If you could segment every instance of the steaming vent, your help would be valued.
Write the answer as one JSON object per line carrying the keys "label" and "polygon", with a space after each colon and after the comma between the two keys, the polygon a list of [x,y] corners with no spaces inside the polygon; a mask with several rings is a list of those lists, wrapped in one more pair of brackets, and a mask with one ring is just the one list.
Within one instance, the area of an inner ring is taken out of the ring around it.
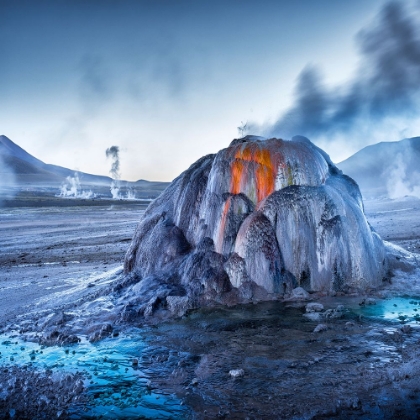
{"label": "steaming vent", "polygon": [[96,197],[96,194],[93,193],[92,190],[82,190],[81,184],[78,172],[74,172],[74,176],[68,176],[62,184],[60,190],[58,197],[67,198],[72,198],[91,199]]}

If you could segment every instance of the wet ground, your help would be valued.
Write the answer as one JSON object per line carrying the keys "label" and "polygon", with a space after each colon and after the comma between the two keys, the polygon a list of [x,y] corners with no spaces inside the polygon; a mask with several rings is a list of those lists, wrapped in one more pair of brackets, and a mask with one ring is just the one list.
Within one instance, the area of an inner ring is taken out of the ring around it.
{"label": "wet ground", "polygon": [[[318,323],[305,320],[303,316],[304,309],[275,303],[266,303],[250,307],[227,309],[198,314],[180,322],[160,326],[150,340],[156,358],[160,356],[161,362],[152,364],[151,376],[162,389],[174,390],[196,414],[196,418],[272,419],[277,418],[418,418],[420,411],[418,348],[420,336],[417,326],[400,328],[402,324],[384,322],[372,317],[359,318],[363,311],[355,301],[347,301],[348,305],[341,318],[326,322],[326,331],[313,332]],[[178,363],[169,360],[172,349],[178,349],[180,355]],[[242,373],[236,378],[229,374],[233,369]]]}
{"label": "wet ground", "polygon": [[[236,418],[240,419],[283,418],[315,419],[320,418],[416,418],[420,416],[420,363],[419,288],[406,287],[416,281],[415,274],[401,274],[404,281],[395,280],[390,291],[379,291],[370,296],[317,299],[325,308],[319,320],[309,320],[304,316],[306,303],[284,303],[274,302],[193,312],[183,319],[129,330],[119,327],[107,338],[91,344],[80,334],[81,342],[71,345],[43,347],[36,343],[24,342],[19,331],[8,331],[0,337],[0,418],[42,418],[41,412],[54,413],[55,418]],[[20,315],[94,293],[118,274],[125,252],[143,208],[133,206],[12,209],[0,210],[0,325],[19,328]],[[415,252],[420,245],[420,200],[402,200],[398,202],[367,202],[365,206],[369,221],[384,238]],[[313,331],[319,324],[324,325],[319,333]],[[20,395],[31,405],[25,408]],[[324,312],[342,305],[339,311]],[[374,296],[376,304],[365,303]]]}

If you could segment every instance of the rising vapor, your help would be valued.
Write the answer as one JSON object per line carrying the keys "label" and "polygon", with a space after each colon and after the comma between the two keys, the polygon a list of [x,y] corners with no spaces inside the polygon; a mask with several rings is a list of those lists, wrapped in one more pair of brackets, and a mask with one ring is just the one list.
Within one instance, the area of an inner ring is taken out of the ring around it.
{"label": "rising vapor", "polygon": [[14,171],[3,159],[2,155],[0,155],[0,208],[3,204],[3,199],[9,199],[14,197],[17,191],[16,177]]}
{"label": "rising vapor", "polygon": [[119,147],[117,146],[110,146],[112,147],[106,149],[106,157],[112,159],[112,165],[110,171],[109,171],[113,179],[117,180],[120,179],[120,175],[119,170],[120,166],[119,155]]}
{"label": "rising vapor", "polygon": [[320,72],[312,66],[306,67],[298,77],[295,93],[295,101],[292,107],[280,116],[274,124],[253,128],[269,136],[279,136],[289,138],[300,133],[313,139],[324,138],[334,139],[334,137],[352,134],[354,139],[360,139],[360,134],[369,132],[371,128],[387,123],[390,119],[413,118],[420,110],[420,38],[419,34],[420,22],[418,15],[420,11],[420,3],[414,3],[410,6],[399,1],[391,1],[384,6],[372,26],[359,32],[356,37],[361,53],[360,67],[353,79],[341,86],[329,88],[324,84]]}
{"label": "rising vapor", "polygon": [[106,157],[111,158],[112,162],[111,168],[109,172],[110,172],[112,179],[111,187],[110,188],[112,196],[115,200],[120,198],[120,175],[119,168],[120,170],[119,150],[119,146],[112,146],[106,149]]}

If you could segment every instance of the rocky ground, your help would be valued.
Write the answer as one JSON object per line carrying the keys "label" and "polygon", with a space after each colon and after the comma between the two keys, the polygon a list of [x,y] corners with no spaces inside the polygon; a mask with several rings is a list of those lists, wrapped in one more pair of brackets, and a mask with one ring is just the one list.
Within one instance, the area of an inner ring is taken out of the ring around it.
{"label": "rocky ground", "polygon": [[[175,393],[192,411],[192,418],[372,418],[418,418],[420,412],[419,353],[420,333],[415,326],[410,330],[401,330],[400,326],[359,317],[355,311],[344,311],[341,317],[312,323],[302,316],[305,311],[304,304],[288,304],[268,303],[235,308],[197,312],[184,319],[144,329],[144,338],[147,344],[138,363],[146,370],[154,386],[166,392]],[[117,272],[144,206],[132,205],[109,206],[8,208],[0,210],[0,325],[4,328],[16,322],[18,316],[92,294],[110,279],[109,273]],[[0,418],[41,418],[42,401],[48,400],[48,410],[61,418],[68,416],[67,407],[84,400],[78,377],[52,376],[50,372],[0,365]],[[420,201],[407,199],[396,201],[367,201],[364,208],[371,224],[383,238],[399,245],[412,252],[420,251]],[[53,399],[48,393],[55,385],[69,382],[60,388],[60,398]],[[346,308],[357,307],[363,297],[355,297],[343,303]],[[335,308],[341,301],[321,300],[326,308]],[[328,328],[320,333],[312,332],[320,322]],[[405,274],[405,291],[410,293],[406,286],[413,278]],[[37,408],[29,416],[28,404]],[[25,401],[18,399],[24,391]]]}
{"label": "rocky ground", "polygon": [[365,200],[364,204],[367,217],[371,225],[380,235],[385,240],[394,243],[413,253],[420,253],[420,199],[406,197],[405,199],[395,200]]}
{"label": "rocky ground", "polygon": [[32,419],[37,418],[54,419],[52,418],[63,419],[68,418],[68,407],[71,405],[82,405],[86,403],[86,397],[84,394],[84,377],[80,374],[53,375],[53,372],[48,370],[44,371],[35,370],[27,367],[21,368],[14,366],[12,367],[2,368],[0,378],[0,418]]}
{"label": "rocky ground", "polygon": [[52,207],[0,209],[0,324],[25,311],[28,305],[32,306],[56,292],[68,290],[79,286],[80,281],[106,273],[110,270],[122,265],[125,253],[139,219],[144,209],[144,205],[133,204],[96,207],[66,207],[62,208]]}

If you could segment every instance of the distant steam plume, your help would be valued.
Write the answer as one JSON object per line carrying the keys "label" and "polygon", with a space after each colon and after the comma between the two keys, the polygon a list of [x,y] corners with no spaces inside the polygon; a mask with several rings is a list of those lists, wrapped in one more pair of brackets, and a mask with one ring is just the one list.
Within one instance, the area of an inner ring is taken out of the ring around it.
{"label": "distant steam plume", "polygon": [[294,103],[274,124],[263,127],[254,127],[270,136],[281,136],[290,139],[293,135],[300,134],[316,139],[332,140],[343,135],[359,140],[380,124],[394,123],[401,124],[402,119],[414,118],[420,109],[420,35],[419,2],[409,4],[398,1],[390,1],[382,9],[372,26],[359,32],[356,38],[361,54],[360,67],[352,80],[340,86],[329,88],[323,83],[323,79],[316,68],[309,66],[302,71],[297,80]]}
{"label": "distant steam plume", "polygon": [[87,191],[82,190],[81,184],[78,172],[76,171],[73,177],[68,176],[61,186],[60,191],[59,197],[68,198],[75,198],[90,199],[96,196],[91,190]]}
{"label": "distant steam plume", "polygon": [[399,151],[389,160],[390,162],[389,166],[384,171],[382,176],[386,181],[387,191],[389,198],[395,199],[407,196],[420,198],[420,173],[418,165],[420,155],[420,151],[416,142],[412,141],[410,142],[405,141],[400,143]]}
{"label": "distant steam plume", "polygon": [[106,149],[106,157],[112,159],[112,164],[110,172],[112,176],[113,179],[120,179],[120,175],[119,170],[120,166],[119,155],[119,147],[117,146],[110,146],[112,147]]}
{"label": "distant steam plume", "polygon": [[14,197],[17,191],[17,187],[15,178],[15,174],[12,168],[8,165],[4,161],[0,154],[0,207],[2,204],[3,199],[9,199]]}
{"label": "distant steam plume", "polygon": [[111,175],[112,179],[111,187],[110,188],[112,196],[115,200],[120,198],[120,172],[119,147],[117,146],[112,146],[106,149],[106,157],[112,159],[112,165],[110,171],[109,171]]}

